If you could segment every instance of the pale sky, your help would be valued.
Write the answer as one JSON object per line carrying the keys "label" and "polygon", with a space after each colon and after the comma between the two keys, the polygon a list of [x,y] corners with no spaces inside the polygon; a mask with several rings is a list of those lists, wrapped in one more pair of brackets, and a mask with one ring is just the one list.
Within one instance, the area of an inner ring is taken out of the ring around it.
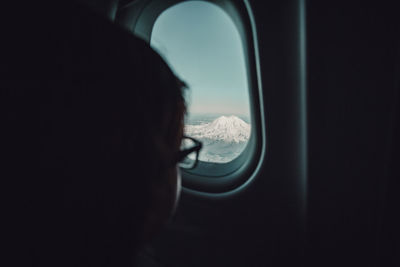
{"label": "pale sky", "polygon": [[154,27],[151,40],[151,45],[162,54],[177,75],[190,86],[188,97],[189,107],[189,114],[204,114],[208,113],[221,114],[231,114],[249,116],[249,101],[246,71],[242,45],[239,34],[232,20],[222,9],[214,4],[200,1],[189,1],[173,6],[161,14],[157,20]]}

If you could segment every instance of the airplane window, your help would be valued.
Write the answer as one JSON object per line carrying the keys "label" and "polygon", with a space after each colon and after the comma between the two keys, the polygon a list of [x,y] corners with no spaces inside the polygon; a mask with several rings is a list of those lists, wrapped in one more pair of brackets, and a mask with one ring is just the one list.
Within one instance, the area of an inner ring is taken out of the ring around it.
{"label": "airplane window", "polygon": [[203,148],[199,155],[199,161],[215,163],[227,163],[238,157],[244,150],[250,137],[251,130],[248,85],[244,54],[240,35],[233,21],[223,9],[212,3],[201,1],[190,1],[177,4],[165,10],[157,19],[154,25],[151,37],[151,44],[169,63],[177,75],[188,84],[189,89],[186,99],[188,103],[188,116],[185,123],[185,134],[203,142]]}

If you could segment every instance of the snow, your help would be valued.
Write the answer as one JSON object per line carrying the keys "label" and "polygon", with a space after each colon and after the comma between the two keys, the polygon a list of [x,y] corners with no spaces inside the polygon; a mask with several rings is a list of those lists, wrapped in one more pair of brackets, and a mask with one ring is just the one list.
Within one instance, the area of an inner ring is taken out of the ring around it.
{"label": "snow", "polygon": [[232,143],[247,142],[250,136],[250,125],[245,122],[236,116],[221,116],[216,119],[212,122],[199,125],[186,125],[185,130],[186,134],[192,137],[197,138],[204,139],[204,138],[213,140],[218,141],[222,141]]}
{"label": "snow", "polygon": [[242,153],[250,136],[250,132],[251,126],[236,116],[221,116],[211,122],[198,125],[185,125],[185,134],[194,138],[198,139],[203,142],[203,148],[199,155],[200,161],[225,163],[231,161]]}

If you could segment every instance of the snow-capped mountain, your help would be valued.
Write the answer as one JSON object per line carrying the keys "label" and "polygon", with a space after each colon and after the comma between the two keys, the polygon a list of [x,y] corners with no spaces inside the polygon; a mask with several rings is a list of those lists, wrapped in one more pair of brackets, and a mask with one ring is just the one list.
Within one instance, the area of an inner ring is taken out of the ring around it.
{"label": "snow-capped mountain", "polygon": [[250,134],[250,125],[239,118],[235,116],[221,116],[211,122],[203,123],[195,125],[185,125],[185,134],[195,138],[203,142],[203,147],[199,155],[199,159],[202,161],[224,163],[231,161],[240,155],[246,147]]}
{"label": "snow-capped mountain", "polygon": [[216,141],[222,141],[232,143],[247,142],[250,136],[250,125],[245,122],[241,119],[236,116],[222,116],[209,123],[198,125],[185,125],[185,133],[190,136],[195,138],[202,139],[208,139]]}

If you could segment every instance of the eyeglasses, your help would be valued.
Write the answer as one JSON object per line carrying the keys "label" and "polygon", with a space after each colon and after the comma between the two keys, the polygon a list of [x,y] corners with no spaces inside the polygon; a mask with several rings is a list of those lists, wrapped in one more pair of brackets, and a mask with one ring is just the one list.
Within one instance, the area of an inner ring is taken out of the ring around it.
{"label": "eyeglasses", "polygon": [[202,147],[202,143],[199,141],[193,138],[187,136],[183,136],[181,144],[180,150],[177,157],[178,166],[184,169],[191,169],[195,168],[198,162],[199,151],[200,151]]}

